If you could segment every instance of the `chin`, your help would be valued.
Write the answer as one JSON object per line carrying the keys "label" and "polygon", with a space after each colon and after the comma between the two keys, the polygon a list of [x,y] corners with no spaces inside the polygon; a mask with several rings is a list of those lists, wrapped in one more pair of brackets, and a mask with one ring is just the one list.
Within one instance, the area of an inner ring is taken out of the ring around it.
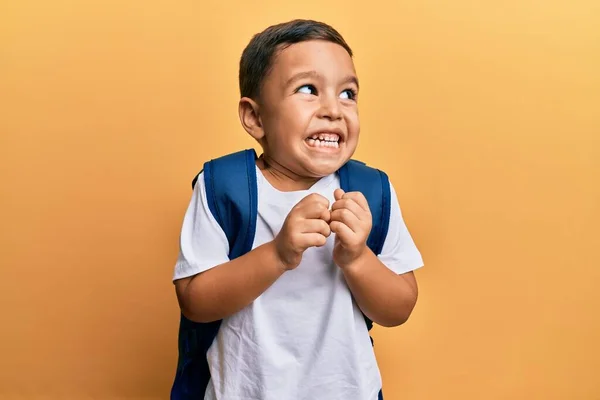
{"label": "chin", "polygon": [[338,160],[330,160],[318,162],[313,162],[308,165],[306,165],[305,170],[313,176],[313,177],[320,178],[330,175],[336,172],[347,160],[345,159]]}
{"label": "chin", "polygon": [[351,158],[353,152],[347,151],[350,150],[343,145],[343,147],[336,149],[316,149],[307,147],[297,154],[298,167],[305,171],[304,175],[316,178],[321,178],[330,175],[334,173]]}

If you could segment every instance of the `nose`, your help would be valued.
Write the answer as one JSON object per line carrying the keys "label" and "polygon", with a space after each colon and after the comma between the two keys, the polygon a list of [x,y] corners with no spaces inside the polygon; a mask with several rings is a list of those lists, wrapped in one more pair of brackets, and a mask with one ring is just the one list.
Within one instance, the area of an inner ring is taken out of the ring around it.
{"label": "nose", "polygon": [[342,118],[342,113],[341,108],[339,103],[339,99],[336,95],[330,94],[322,94],[320,97],[320,107],[318,115],[321,118],[332,120],[338,120]]}

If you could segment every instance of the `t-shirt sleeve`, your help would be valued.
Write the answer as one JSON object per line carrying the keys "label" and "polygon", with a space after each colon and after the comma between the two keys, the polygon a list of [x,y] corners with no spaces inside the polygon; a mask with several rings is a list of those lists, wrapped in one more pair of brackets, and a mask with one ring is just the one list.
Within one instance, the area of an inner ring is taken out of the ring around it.
{"label": "t-shirt sleeve", "polygon": [[224,232],[212,214],[208,206],[203,174],[202,172],[198,178],[188,207],[185,214],[179,242],[179,252],[174,273],[173,280],[189,277],[197,274],[229,261],[229,245]]}
{"label": "t-shirt sleeve", "polygon": [[423,262],[422,257],[413,240],[403,219],[397,196],[392,184],[390,182],[391,198],[391,205],[389,229],[381,253],[378,257],[383,264],[396,273],[400,274],[412,271],[423,266]]}

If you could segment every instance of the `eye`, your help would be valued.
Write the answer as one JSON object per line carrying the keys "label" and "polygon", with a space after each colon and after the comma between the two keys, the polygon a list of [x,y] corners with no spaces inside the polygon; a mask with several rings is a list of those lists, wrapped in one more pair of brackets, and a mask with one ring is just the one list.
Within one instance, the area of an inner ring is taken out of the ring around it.
{"label": "eye", "polygon": [[340,94],[340,98],[350,100],[355,100],[357,95],[356,91],[352,89],[346,89]]}
{"label": "eye", "polygon": [[312,85],[304,85],[297,89],[298,94],[299,93],[307,94],[311,94],[315,95],[317,93],[316,88]]}

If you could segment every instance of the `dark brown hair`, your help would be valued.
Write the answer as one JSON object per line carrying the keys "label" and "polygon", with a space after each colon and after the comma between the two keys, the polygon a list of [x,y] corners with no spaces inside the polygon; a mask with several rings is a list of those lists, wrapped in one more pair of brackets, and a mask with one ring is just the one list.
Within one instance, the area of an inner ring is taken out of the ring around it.
{"label": "dark brown hair", "polygon": [[239,81],[240,93],[242,97],[248,97],[256,100],[259,96],[263,81],[270,71],[274,58],[278,52],[295,43],[311,40],[323,40],[335,43],[341,46],[352,56],[352,50],[339,33],[332,27],[324,23],[312,20],[295,19],[291,21],[271,26],[254,36],[244,50],[241,57],[239,72]]}

